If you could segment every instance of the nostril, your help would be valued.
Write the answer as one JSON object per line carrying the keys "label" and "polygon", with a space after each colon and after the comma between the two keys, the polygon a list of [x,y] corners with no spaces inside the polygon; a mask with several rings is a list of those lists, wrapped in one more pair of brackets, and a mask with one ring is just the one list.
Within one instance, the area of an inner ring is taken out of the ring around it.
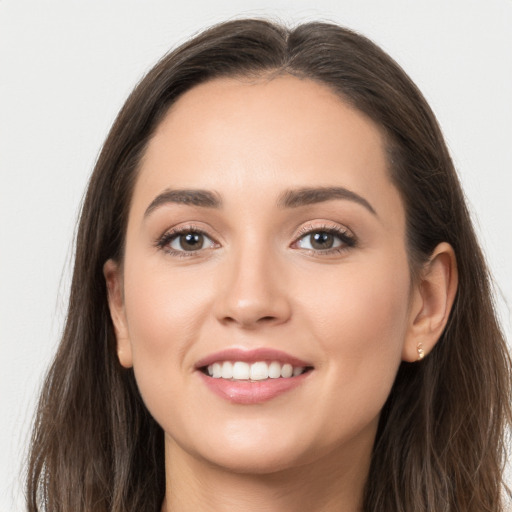
{"label": "nostril", "polygon": [[269,315],[263,316],[254,320],[246,318],[239,318],[241,317],[236,318],[231,316],[226,316],[223,320],[228,323],[235,323],[248,328],[252,327],[256,327],[262,324],[269,324],[278,320],[278,317]]}
{"label": "nostril", "polygon": [[226,316],[220,321],[226,325],[235,324],[244,329],[248,330],[252,330],[264,327],[269,327],[275,324],[279,324],[280,320],[278,316],[271,315],[259,316],[255,315],[254,317],[240,315],[236,317],[234,316]]}
{"label": "nostril", "polygon": [[248,329],[278,324],[286,321],[291,317],[290,304],[285,296],[273,297],[268,290],[264,293],[255,289],[251,288],[252,295],[245,291],[246,295],[241,296],[241,293],[227,293],[220,296],[216,302],[215,309],[215,315],[217,319],[226,325],[235,324]]}

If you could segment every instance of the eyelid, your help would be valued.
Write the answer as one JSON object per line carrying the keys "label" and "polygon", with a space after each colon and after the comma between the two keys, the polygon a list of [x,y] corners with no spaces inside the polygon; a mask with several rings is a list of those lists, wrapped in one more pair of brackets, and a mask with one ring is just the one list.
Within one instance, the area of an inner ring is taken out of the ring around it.
{"label": "eyelid", "polygon": [[357,239],[350,229],[335,223],[330,223],[323,220],[321,224],[307,223],[301,227],[295,236],[291,246],[292,247],[305,237],[314,233],[325,232],[335,236],[343,243],[339,246],[326,249],[313,249],[297,247],[299,249],[321,255],[330,255],[342,252],[351,249],[357,245]]}
{"label": "eyelid", "polygon": [[[198,256],[206,250],[220,247],[219,242],[204,229],[194,224],[191,223],[167,229],[154,243],[155,247],[173,256],[182,257],[191,257]],[[331,223],[323,220],[321,224],[316,224],[312,222],[302,225],[294,237],[294,241],[289,246],[293,248],[303,238],[314,233],[325,232],[331,234],[336,237],[341,241],[341,245],[325,249],[303,248],[298,246],[298,249],[311,253],[322,255],[333,255],[350,249],[357,245],[357,239],[350,229],[335,223]],[[180,236],[180,235],[191,233],[200,234],[211,242],[210,246],[191,251],[181,250],[170,247],[170,243]]]}
{"label": "eyelid", "polygon": [[[219,247],[220,245],[207,231],[194,224],[185,224],[187,225],[182,225],[166,230],[154,243],[155,247],[173,256],[182,257],[192,257],[197,256],[207,250],[215,247]],[[170,243],[179,237],[181,235],[188,234],[191,233],[199,234],[211,241],[210,247],[203,248],[193,251],[189,251],[181,250],[170,247]]]}

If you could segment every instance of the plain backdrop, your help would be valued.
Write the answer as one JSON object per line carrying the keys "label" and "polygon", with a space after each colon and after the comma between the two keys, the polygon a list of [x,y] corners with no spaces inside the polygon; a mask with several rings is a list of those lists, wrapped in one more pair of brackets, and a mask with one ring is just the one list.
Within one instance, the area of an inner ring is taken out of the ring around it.
{"label": "plain backdrop", "polygon": [[23,510],[23,490],[20,476],[36,399],[42,378],[56,347],[65,316],[75,224],[84,188],[102,143],[115,116],[131,89],[159,57],[203,28],[228,18],[268,16],[291,24],[317,19],[334,21],[361,32],[376,41],[400,63],[419,86],[438,116],[461,178],[491,268],[498,285],[496,302],[509,340],[511,332],[510,310],[512,287],[512,0],[314,0],[240,0],[134,1],[126,0],[50,1],[0,0],[0,449],[0,512],[15,512]]}

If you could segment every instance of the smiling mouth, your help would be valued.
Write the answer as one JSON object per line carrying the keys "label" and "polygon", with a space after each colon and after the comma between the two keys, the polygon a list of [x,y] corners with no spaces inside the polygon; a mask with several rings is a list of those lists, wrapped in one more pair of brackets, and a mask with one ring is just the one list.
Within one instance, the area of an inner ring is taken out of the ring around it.
{"label": "smiling mouth", "polygon": [[281,363],[278,361],[258,361],[251,363],[243,361],[219,361],[212,364],[199,368],[202,373],[214,379],[220,379],[232,381],[260,382],[267,380],[273,380],[292,379],[312,370],[313,366],[293,366],[289,363]]}

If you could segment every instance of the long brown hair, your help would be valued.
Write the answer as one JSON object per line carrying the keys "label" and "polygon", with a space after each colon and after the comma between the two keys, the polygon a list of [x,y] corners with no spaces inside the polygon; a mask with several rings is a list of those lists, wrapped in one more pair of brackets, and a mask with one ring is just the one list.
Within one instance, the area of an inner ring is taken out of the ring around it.
{"label": "long brown hair", "polygon": [[196,85],[221,76],[259,77],[287,74],[322,82],[379,125],[386,138],[392,179],[401,194],[406,209],[408,246],[412,274],[442,240],[452,244],[458,260],[459,287],[448,325],[432,353],[418,364],[402,363],[381,417],[364,496],[365,512],[501,512],[506,429],[510,424],[510,359],[494,311],[488,271],[474,233],[461,188],[438,124],[423,96],[401,68],[377,46],[364,37],[334,24],[308,23],[292,29],[264,20],[241,20],[224,23],[207,30],[163,58],[136,87],[119,114],[104,145],[88,187],[77,235],[76,255],[67,320],[62,340],[44,385],[33,434],[27,484],[28,511],[58,512],[159,511],[165,493],[163,432],[145,408],[138,391],[132,370],[124,370],[118,362],[102,267],[107,258],[121,260],[131,195],[140,159],[158,123],[178,96]]}

